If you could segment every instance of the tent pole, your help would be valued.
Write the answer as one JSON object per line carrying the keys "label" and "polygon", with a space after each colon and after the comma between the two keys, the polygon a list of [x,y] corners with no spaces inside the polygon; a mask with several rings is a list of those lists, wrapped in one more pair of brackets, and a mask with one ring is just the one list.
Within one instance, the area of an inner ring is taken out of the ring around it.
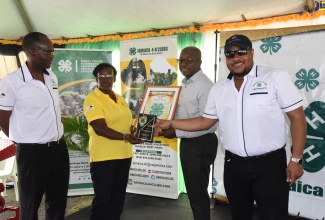
{"label": "tent pole", "polygon": [[217,79],[217,70],[218,60],[219,60],[218,58],[219,48],[218,44],[220,35],[220,31],[218,30],[217,29],[214,33],[216,34],[215,53],[215,57],[214,72],[214,83],[216,83]]}
{"label": "tent pole", "polygon": [[[217,79],[217,70],[219,58],[218,54],[219,52],[219,40],[220,32],[221,31],[217,30],[214,32],[216,35],[215,52],[215,56],[214,73],[214,83],[216,83]],[[212,209],[214,208],[216,203],[216,199],[214,198],[213,185],[212,183],[211,197],[210,200],[210,209]],[[214,176],[214,162],[211,167],[212,177],[212,182],[213,184]]]}

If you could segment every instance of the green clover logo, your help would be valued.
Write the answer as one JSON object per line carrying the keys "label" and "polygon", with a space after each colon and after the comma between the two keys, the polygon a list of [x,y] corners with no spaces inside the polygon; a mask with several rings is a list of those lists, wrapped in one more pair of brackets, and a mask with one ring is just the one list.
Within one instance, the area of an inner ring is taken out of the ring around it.
{"label": "green clover logo", "polygon": [[282,47],[280,43],[276,43],[280,41],[281,41],[282,37],[280,36],[276,37],[273,37],[260,40],[264,43],[260,46],[260,48],[263,53],[267,53],[270,49],[270,54],[271,56],[273,51],[273,53],[277,53],[281,48]]}
{"label": "green clover logo", "polygon": [[163,104],[160,103],[160,104],[155,103],[151,108],[151,110],[149,112],[150,114],[158,116],[158,117],[163,114],[163,110],[164,108]]}
{"label": "green clover logo", "polygon": [[307,138],[303,156],[304,160],[304,170],[308,172],[313,173],[317,172],[321,170],[325,167],[325,108],[325,102],[315,101],[310,104],[304,111],[307,124]]}
{"label": "green clover logo", "polygon": [[129,55],[135,55],[136,53],[136,49],[137,48],[133,47],[129,49]]}
{"label": "green clover logo", "polygon": [[309,91],[308,88],[311,90],[314,90],[319,84],[318,80],[315,79],[318,78],[320,74],[313,68],[308,71],[308,74],[305,69],[301,69],[296,73],[296,77],[299,79],[295,81],[295,83],[296,87],[301,90],[302,89],[305,87],[307,92]]}

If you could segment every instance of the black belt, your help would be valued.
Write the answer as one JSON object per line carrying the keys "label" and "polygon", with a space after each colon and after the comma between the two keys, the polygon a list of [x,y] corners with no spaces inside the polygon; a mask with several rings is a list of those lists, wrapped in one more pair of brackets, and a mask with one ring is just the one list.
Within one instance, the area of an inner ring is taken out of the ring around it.
{"label": "black belt", "polygon": [[46,146],[50,147],[59,145],[62,140],[63,140],[63,135],[59,140],[45,143],[18,143],[18,145],[22,146],[26,145],[39,146]]}
{"label": "black belt", "polygon": [[245,157],[239,156],[227,150],[226,150],[225,154],[228,155],[226,154],[236,157],[241,158],[247,160],[251,160],[264,158],[269,156],[274,155],[283,151],[285,151],[285,146],[276,150],[272,151],[259,155],[253,156],[249,156]]}
{"label": "black belt", "polygon": [[211,135],[215,136],[217,134],[213,133],[208,133],[197,137],[189,138],[181,138],[181,141],[190,141],[200,139],[206,138],[206,137]]}

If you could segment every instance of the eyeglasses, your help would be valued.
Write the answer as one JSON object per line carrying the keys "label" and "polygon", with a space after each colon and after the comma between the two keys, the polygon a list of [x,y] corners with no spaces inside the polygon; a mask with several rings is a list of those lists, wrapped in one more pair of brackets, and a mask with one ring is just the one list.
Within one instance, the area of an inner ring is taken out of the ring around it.
{"label": "eyeglasses", "polygon": [[50,56],[51,55],[55,56],[53,55],[55,55],[55,51],[48,51],[38,50],[45,54]]}
{"label": "eyeglasses", "polygon": [[182,64],[180,63],[186,62],[184,63],[189,64],[195,61],[197,61],[197,59],[192,58],[189,58],[185,59],[177,59],[177,63]]}
{"label": "eyeglasses", "polygon": [[113,79],[113,76],[109,74],[110,75],[99,75],[98,73],[97,77],[100,79]]}
{"label": "eyeglasses", "polygon": [[245,50],[244,50],[240,49],[242,50],[230,51],[224,53],[227,58],[233,58],[235,57],[235,53],[239,56],[246,55],[249,49]]}

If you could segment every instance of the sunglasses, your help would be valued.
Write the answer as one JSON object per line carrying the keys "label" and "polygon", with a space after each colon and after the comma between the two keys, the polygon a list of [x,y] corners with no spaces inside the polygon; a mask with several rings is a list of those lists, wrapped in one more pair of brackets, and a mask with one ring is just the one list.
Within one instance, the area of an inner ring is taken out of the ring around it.
{"label": "sunglasses", "polygon": [[227,58],[233,58],[235,57],[235,53],[239,56],[246,55],[248,51],[248,49],[245,50],[241,49],[242,50],[230,51],[224,53]]}
{"label": "sunglasses", "polygon": [[186,59],[177,59],[177,63],[182,64],[180,63],[186,62],[184,63],[189,64],[197,60],[197,59],[192,58],[188,58]]}

